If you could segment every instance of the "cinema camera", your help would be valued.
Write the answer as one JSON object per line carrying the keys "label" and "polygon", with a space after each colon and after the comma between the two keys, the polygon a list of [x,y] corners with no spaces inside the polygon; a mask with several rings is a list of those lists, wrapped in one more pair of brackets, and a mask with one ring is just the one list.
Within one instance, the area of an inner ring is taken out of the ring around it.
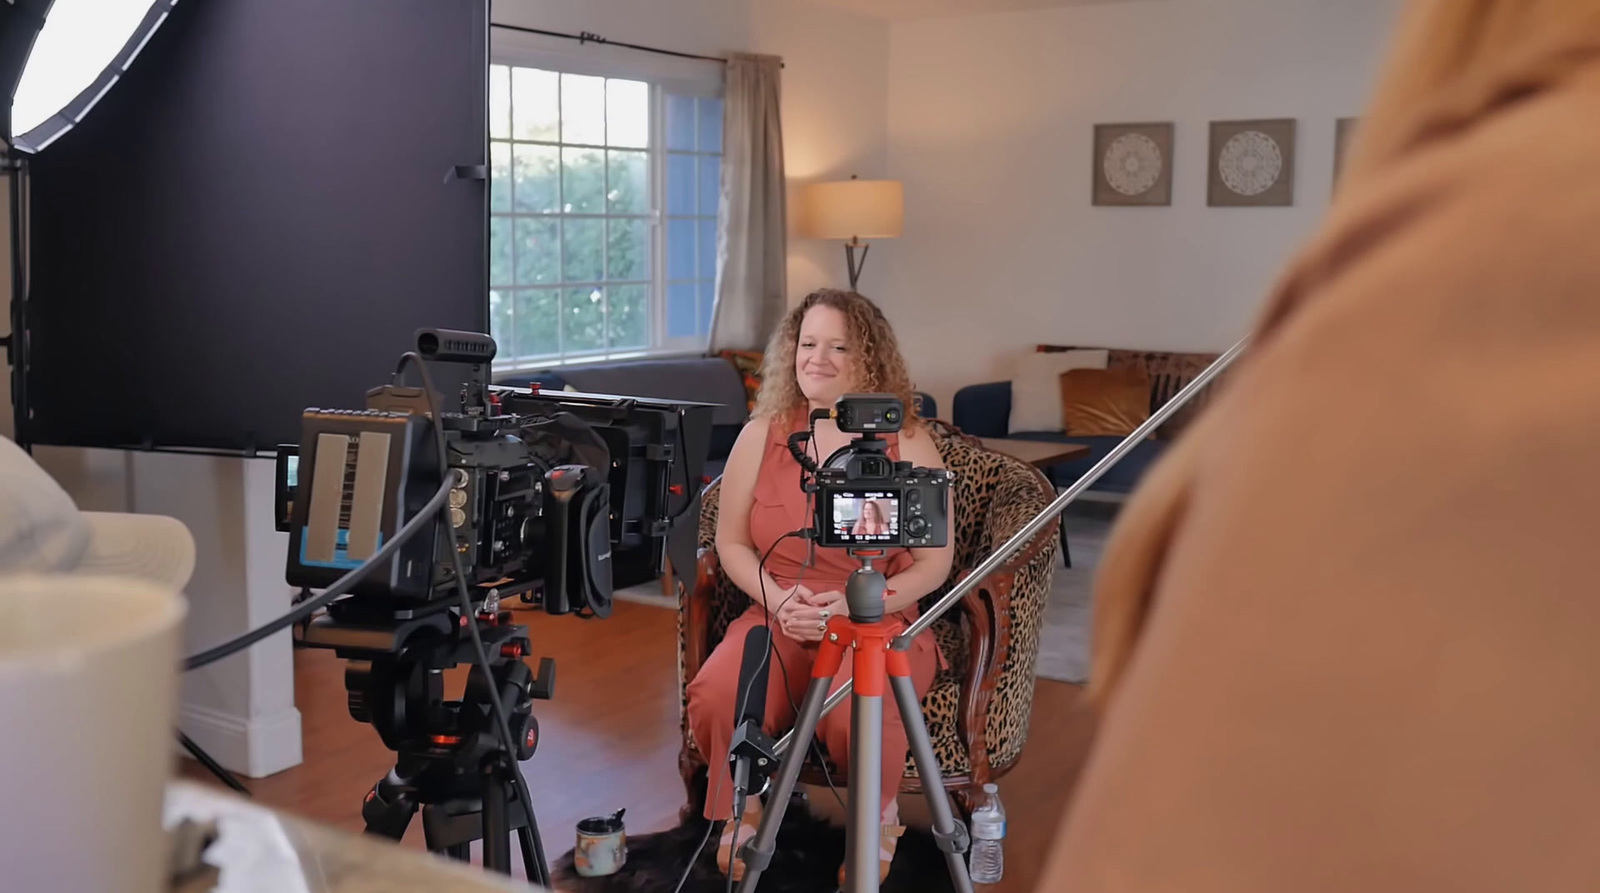
{"label": "cinema camera", "polygon": [[[496,342],[483,334],[424,329],[391,384],[368,391],[366,409],[306,409],[300,444],[279,448],[277,524],[290,535],[286,579],[309,595],[372,561],[377,565],[303,629],[302,645],[333,650],[348,662],[345,678],[350,715],[374,728],[398,758],[395,768],[369,791],[362,809],[368,832],[400,839],[420,806],[428,849],[466,860],[472,840],[483,839],[485,867],[509,872],[509,838],[518,835],[530,881],[548,885],[548,871],[517,764],[533,755],[539,735],[531,701],[553,696],[555,662],[543,657],[536,675],[522,659],[532,651],[527,632],[500,603],[515,594],[551,613],[606,618],[611,610],[615,565],[627,576],[662,563],[667,540],[694,523],[713,405],[490,386],[487,380]],[[444,700],[444,670],[473,661],[461,701]],[[399,373],[412,358],[421,369],[422,388],[400,385]],[[419,514],[449,487],[436,522],[416,528]],[[462,385],[455,400],[432,391],[434,378]],[[395,543],[409,522],[417,533]]]}
{"label": "cinema camera", "polygon": [[915,467],[909,462],[891,460],[887,454],[887,442],[878,435],[901,431],[904,418],[903,402],[890,394],[847,394],[839,399],[832,410],[814,410],[811,422],[831,417],[841,431],[860,435],[818,467],[804,452],[803,445],[812,435],[802,431],[790,438],[789,449],[814,477],[806,487],[815,493],[815,529],[818,543],[826,547],[935,548],[948,544],[948,495],[951,475],[945,470]]}

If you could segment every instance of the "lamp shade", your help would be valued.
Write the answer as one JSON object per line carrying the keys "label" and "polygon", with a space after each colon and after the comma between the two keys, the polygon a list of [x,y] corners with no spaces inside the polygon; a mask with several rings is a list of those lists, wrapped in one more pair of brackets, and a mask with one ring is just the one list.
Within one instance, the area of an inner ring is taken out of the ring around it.
{"label": "lamp shade", "polygon": [[903,187],[899,181],[850,179],[852,180],[811,184],[805,191],[806,231],[811,238],[826,239],[873,239],[894,238],[901,235],[903,220]]}

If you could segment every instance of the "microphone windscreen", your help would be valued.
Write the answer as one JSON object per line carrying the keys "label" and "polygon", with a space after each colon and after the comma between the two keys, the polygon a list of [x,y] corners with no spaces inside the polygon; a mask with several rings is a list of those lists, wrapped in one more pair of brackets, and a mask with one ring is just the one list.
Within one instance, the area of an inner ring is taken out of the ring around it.
{"label": "microphone windscreen", "polygon": [[765,706],[771,662],[768,652],[771,646],[771,630],[765,625],[752,628],[745,638],[736,694],[735,725],[746,719],[753,720],[758,727],[764,724]]}

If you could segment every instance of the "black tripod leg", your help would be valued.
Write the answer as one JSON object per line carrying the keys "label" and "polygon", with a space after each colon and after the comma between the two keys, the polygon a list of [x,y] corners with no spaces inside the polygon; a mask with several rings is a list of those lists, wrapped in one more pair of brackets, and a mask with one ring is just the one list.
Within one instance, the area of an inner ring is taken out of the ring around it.
{"label": "black tripod leg", "polygon": [[966,829],[955,821],[948,795],[941,781],[941,771],[932,747],[919,701],[910,678],[901,676],[890,676],[891,689],[898,705],[910,747],[933,819],[933,833],[940,849],[944,852],[955,889],[959,893],[974,893],[964,854],[970,846]]}
{"label": "black tripod leg", "polygon": [[507,812],[509,792],[504,773],[504,767],[492,763],[483,770],[482,785],[482,804],[483,863],[486,870],[510,874],[510,832]]}
{"label": "black tripod leg", "polygon": [[775,850],[775,839],[807,752],[806,742],[811,740],[832,683],[832,677],[813,679],[800,709],[791,740],[795,743],[783,754],[775,784],[768,799],[768,805],[754,838],[739,851],[745,864],[745,873],[738,889],[740,893],[753,893]]}

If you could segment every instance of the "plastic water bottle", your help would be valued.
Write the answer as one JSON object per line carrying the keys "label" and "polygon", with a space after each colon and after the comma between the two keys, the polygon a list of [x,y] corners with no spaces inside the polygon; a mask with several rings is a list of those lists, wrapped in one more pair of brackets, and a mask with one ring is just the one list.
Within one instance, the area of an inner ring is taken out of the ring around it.
{"label": "plastic water bottle", "polygon": [[980,807],[973,812],[971,828],[972,845],[969,860],[969,872],[972,881],[977,884],[995,884],[1003,878],[1003,852],[1002,841],[1006,833],[1006,815],[998,793],[997,784],[984,784],[985,797]]}

